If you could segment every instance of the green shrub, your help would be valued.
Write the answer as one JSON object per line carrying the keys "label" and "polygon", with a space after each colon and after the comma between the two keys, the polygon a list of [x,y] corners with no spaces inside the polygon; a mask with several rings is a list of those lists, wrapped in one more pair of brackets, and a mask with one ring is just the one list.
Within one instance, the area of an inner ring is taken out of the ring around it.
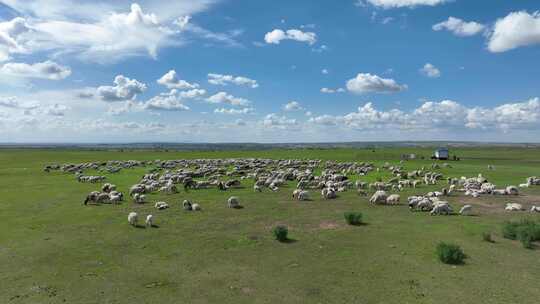
{"label": "green shrub", "polygon": [[540,223],[525,219],[518,222],[505,222],[503,225],[503,237],[514,240],[519,240],[522,244],[524,248],[530,249],[534,247],[533,242],[540,240]]}
{"label": "green shrub", "polygon": [[461,248],[457,245],[448,243],[440,242],[436,248],[436,253],[440,261],[446,264],[451,264],[455,265],[458,264],[462,264],[466,256]]}
{"label": "green shrub", "polygon": [[503,222],[502,233],[503,237],[508,239],[515,240],[517,237],[517,229],[519,225],[518,223],[514,222],[505,222],[504,224]]}
{"label": "green shrub", "polygon": [[493,243],[494,241],[493,242],[492,236],[490,232],[484,232],[482,235],[482,239],[487,242]]}
{"label": "green shrub", "polygon": [[287,240],[288,238],[288,229],[286,226],[278,225],[280,226],[276,226],[273,230],[273,234],[276,240],[283,242]]}
{"label": "green shrub", "polygon": [[344,215],[344,217],[346,221],[349,225],[360,225],[362,222],[362,213],[358,212],[345,212]]}

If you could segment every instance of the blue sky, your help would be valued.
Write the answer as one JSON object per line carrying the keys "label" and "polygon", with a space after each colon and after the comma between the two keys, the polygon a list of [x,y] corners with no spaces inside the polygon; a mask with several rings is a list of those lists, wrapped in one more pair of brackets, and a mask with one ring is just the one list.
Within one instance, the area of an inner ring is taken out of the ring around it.
{"label": "blue sky", "polygon": [[228,0],[160,1],[131,1],[15,0],[0,0],[0,142],[122,142],[145,141],[210,142],[291,142],[390,140],[473,140],[518,142],[522,141],[537,142],[540,120],[540,81],[538,76],[540,48],[540,7],[537,1],[489,1],[441,0],[255,1]]}

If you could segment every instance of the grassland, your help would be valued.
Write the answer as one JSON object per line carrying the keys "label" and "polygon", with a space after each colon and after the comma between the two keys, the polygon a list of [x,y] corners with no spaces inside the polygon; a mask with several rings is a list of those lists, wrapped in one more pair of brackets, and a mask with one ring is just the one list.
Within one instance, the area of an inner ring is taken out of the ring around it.
{"label": "grassland", "polygon": [[[466,202],[474,204],[480,215],[471,217],[449,216],[433,217],[421,212],[413,213],[404,206],[391,207],[371,206],[353,191],[342,193],[337,200],[325,201],[315,192],[313,201],[306,203],[293,202],[290,197],[293,184],[277,193],[254,193],[248,181],[243,189],[221,192],[214,189],[185,192],[170,196],[151,194],[151,200],[165,200],[173,206],[169,210],[157,211],[150,204],[135,206],[129,201],[121,205],[81,206],[82,197],[99,185],[77,183],[72,175],[55,172],[47,174],[41,170],[45,164],[56,163],[134,159],[139,160],[195,158],[259,157],[278,158],[309,158],[344,161],[398,162],[400,154],[413,153],[429,156],[431,149],[385,149],[283,150],[208,152],[100,151],[78,150],[0,150],[0,303],[500,303],[538,303],[540,296],[540,250],[526,250],[518,242],[502,239],[500,232],[502,222],[512,218],[539,218],[537,214],[501,212],[506,201],[540,202],[540,187],[527,189],[517,198],[486,197],[475,200],[455,196],[448,199],[456,210]],[[499,186],[523,183],[526,177],[540,174],[540,149],[479,148],[453,150],[462,160],[440,171],[447,176],[470,176],[481,173]],[[462,266],[443,265],[435,257],[435,246],[440,240],[459,244],[469,257]],[[108,179],[123,191],[139,180],[145,169],[137,168],[108,175]],[[127,225],[127,215],[132,209],[144,214],[153,213],[160,228],[137,229]],[[271,229],[278,224],[287,224],[292,242],[282,243],[272,240]],[[342,217],[345,211],[361,211],[366,225],[348,227]],[[185,213],[179,205],[184,198],[201,203],[203,212]],[[226,198],[236,194],[245,208],[236,210],[226,208]],[[407,170],[431,164],[430,159],[405,162]],[[482,232],[493,232],[495,243],[482,242]],[[443,186],[403,191],[402,197]],[[495,165],[496,171],[487,171],[487,164]],[[373,173],[365,179],[374,180],[380,175]]]}

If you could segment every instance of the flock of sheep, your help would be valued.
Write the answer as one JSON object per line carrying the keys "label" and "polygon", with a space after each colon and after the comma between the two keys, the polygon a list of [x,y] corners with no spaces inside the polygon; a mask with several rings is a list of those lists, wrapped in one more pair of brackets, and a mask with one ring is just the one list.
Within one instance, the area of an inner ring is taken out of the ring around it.
{"label": "flock of sheep", "polygon": [[[78,183],[103,183],[107,178],[102,175],[85,175],[85,171],[92,170],[100,172],[115,173],[125,169],[137,167],[152,168],[137,183],[130,187],[128,194],[135,204],[147,203],[147,195],[152,193],[175,194],[182,188],[186,191],[214,188],[222,192],[242,186],[242,180],[252,180],[254,192],[261,192],[265,189],[275,192],[290,182],[295,182],[296,186],[292,193],[292,199],[300,201],[310,201],[310,190],[320,191],[322,199],[334,199],[338,197],[338,193],[355,189],[359,196],[365,196],[372,192],[369,202],[375,205],[396,205],[400,203],[400,192],[406,188],[416,188],[422,185],[437,185],[445,179],[442,173],[436,171],[442,167],[451,168],[447,162],[441,165],[434,163],[428,168],[424,167],[409,171],[404,169],[402,161],[394,166],[388,163],[378,167],[372,163],[362,162],[342,162],[314,160],[288,159],[279,160],[256,158],[244,158],[240,159],[211,159],[136,161],[132,160],[126,161],[93,162],[77,164],[49,165],[43,170],[50,172],[55,170],[75,174]],[[451,205],[442,199],[456,192],[475,197],[482,195],[518,195],[518,188],[512,185],[499,189],[480,174],[476,177],[446,178],[447,186],[439,191],[432,191],[423,195],[411,196],[407,199],[409,208],[413,211],[426,211],[433,215],[446,215],[454,213]],[[119,203],[124,200],[124,196],[112,183],[104,183],[100,191],[93,191],[86,196],[83,204]],[[373,171],[388,173],[392,177],[385,181],[379,178],[376,182],[369,183],[362,180]],[[194,211],[202,210],[200,205],[187,200],[182,203],[183,210]],[[540,184],[540,178],[530,176],[525,183],[518,186],[523,188]],[[231,196],[226,203],[229,208],[240,208],[238,196]],[[132,211],[128,216],[128,222],[132,225],[138,225],[138,214]],[[509,211],[523,210],[522,205],[515,203],[508,203],[505,209]],[[458,212],[462,215],[471,215],[472,205],[465,205]],[[153,204],[156,209],[168,209],[169,203],[160,201]],[[154,217],[150,213],[145,220],[146,226],[153,226]],[[533,206],[530,212],[540,212],[540,207]],[[357,177],[354,183],[350,180],[350,176]],[[494,166],[489,166],[488,170],[494,170]]]}

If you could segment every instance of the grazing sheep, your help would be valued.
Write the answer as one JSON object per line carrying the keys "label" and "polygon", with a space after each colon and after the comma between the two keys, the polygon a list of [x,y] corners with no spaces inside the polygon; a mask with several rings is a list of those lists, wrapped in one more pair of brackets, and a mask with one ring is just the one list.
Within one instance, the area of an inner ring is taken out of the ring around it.
{"label": "grazing sheep", "polygon": [[529,188],[530,186],[530,184],[528,183],[522,183],[524,184],[519,184],[519,187],[522,188]]}
{"label": "grazing sheep", "polygon": [[507,203],[505,209],[507,211],[520,211],[524,210],[521,204],[515,203]]}
{"label": "grazing sheep", "polygon": [[391,194],[393,195],[388,196],[386,200],[386,203],[390,205],[395,205],[399,204],[400,200],[400,195],[396,194]]}
{"label": "grazing sheep", "polygon": [[540,207],[534,206],[532,206],[530,210],[530,212],[540,212]]}
{"label": "grazing sheep", "polygon": [[92,191],[91,193],[87,195],[83,203],[85,205],[86,205],[90,202],[97,203],[97,199],[100,194],[100,192],[98,191]]}
{"label": "grazing sheep", "polygon": [[182,204],[184,210],[189,211],[191,211],[193,207],[191,201],[187,200],[184,200]]}
{"label": "grazing sheep", "polygon": [[431,212],[429,213],[432,215],[440,215],[445,214],[443,215],[448,215],[452,213],[452,209],[448,203],[449,202],[441,201],[440,201],[435,203]]}
{"label": "grazing sheep", "polygon": [[147,214],[146,221],[145,221],[147,228],[148,226],[152,227],[153,225],[153,215],[149,214],[148,216]]}
{"label": "grazing sheep", "polygon": [[133,200],[135,203],[142,204],[146,202],[146,195],[138,193],[135,193],[133,196]]}
{"label": "grazing sheep", "polygon": [[372,196],[369,201],[373,204],[385,204],[388,196],[386,192],[381,190],[377,191],[372,195]]}
{"label": "grazing sheep", "polygon": [[128,221],[130,225],[135,226],[137,225],[138,221],[138,214],[135,212],[130,212],[128,215]]}
{"label": "grazing sheep", "polygon": [[195,211],[200,211],[201,209],[200,205],[196,203],[195,202],[192,206],[192,210]]}
{"label": "grazing sheep", "polygon": [[321,190],[321,196],[325,199],[335,199],[337,196],[336,191],[334,189],[330,188],[325,188]]}
{"label": "grazing sheep", "polygon": [[156,209],[161,210],[169,208],[169,205],[165,202],[156,202],[154,206]]}
{"label": "grazing sheep", "polygon": [[102,187],[102,191],[105,192],[109,193],[116,190],[116,185],[109,183],[105,183]]}
{"label": "grazing sheep", "polygon": [[467,205],[469,204],[465,205],[459,210],[459,214],[462,215],[470,215],[472,211],[472,205]]}
{"label": "grazing sheep", "polygon": [[240,206],[238,197],[234,196],[233,196],[229,198],[227,202],[228,206],[228,208],[239,208]]}
{"label": "grazing sheep", "polygon": [[296,200],[296,198],[297,200],[299,195],[302,190],[300,189],[295,189],[292,194],[292,198]]}

